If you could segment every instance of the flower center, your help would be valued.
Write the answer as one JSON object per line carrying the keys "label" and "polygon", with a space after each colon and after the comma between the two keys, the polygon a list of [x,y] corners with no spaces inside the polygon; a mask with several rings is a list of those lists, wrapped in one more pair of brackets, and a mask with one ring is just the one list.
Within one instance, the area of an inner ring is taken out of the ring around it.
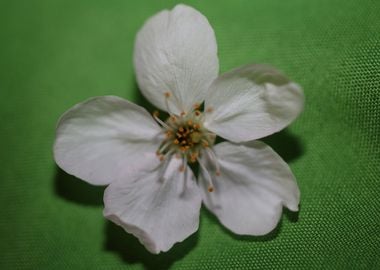
{"label": "flower center", "polygon": [[209,147],[213,145],[215,140],[216,135],[203,128],[204,115],[198,110],[196,110],[187,114],[183,113],[179,116],[171,115],[166,121],[163,126],[165,130],[165,138],[161,144],[156,154],[163,160],[167,154],[175,154],[190,163],[195,163],[198,159],[201,153],[201,150]]}

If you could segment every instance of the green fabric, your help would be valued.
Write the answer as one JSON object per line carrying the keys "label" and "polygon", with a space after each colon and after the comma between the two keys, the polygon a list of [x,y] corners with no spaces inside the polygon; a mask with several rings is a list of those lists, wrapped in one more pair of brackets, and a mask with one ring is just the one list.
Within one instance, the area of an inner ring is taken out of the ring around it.
{"label": "green fabric", "polygon": [[279,226],[273,233],[263,237],[237,237],[225,230],[211,214],[202,209],[200,229],[197,233],[165,254],[151,256],[134,238],[102,217],[102,188],[91,186],[60,171],[52,160],[52,147],[56,121],[62,113],[76,103],[96,95],[117,95],[145,105],[136,86],[132,63],[133,42],[137,31],[148,17],[165,8],[172,8],[177,1],[141,1],[46,0],[24,1],[0,0],[0,167],[0,269],[87,269],[108,268],[145,269],[279,269],[380,269],[380,203],[379,199],[380,185],[380,5],[378,0],[258,1],[185,1],[207,16],[216,33],[222,72],[249,62],[269,63],[279,68],[304,87],[307,107],[301,117],[286,130],[265,140],[289,163],[297,178],[301,192],[301,207],[299,215],[286,211]]}

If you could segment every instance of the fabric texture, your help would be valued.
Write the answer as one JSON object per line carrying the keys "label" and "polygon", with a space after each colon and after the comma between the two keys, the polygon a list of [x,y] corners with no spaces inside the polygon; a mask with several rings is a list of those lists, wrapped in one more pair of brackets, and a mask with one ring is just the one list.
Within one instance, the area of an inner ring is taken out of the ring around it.
{"label": "fabric texture", "polygon": [[166,253],[153,256],[133,237],[103,217],[103,187],[94,187],[59,170],[53,161],[52,149],[56,124],[61,114],[75,104],[94,96],[113,95],[125,98],[144,106],[151,112],[151,107],[137,90],[132,60],[134,38],[145,21],[160,10],[173,7],[179,1],[128,1],[52,0],[20,1],[0,0],[0,169],[0,269],[255,269],[379,269],[380,231],[380,165],[380,3],[374,0],[255,1],[183,1],[203,13],[214,28],[218,46],[221,73],[248,63],[266,63],[278,68],[303,87],[306,96],[304,112],[289,128],[264,139],[290,166],[297,179],[301,194],[300,212],[296,213],[286,210],[278,227],[266,236],[254,237],[238,237],[229,232],[203,207],[198,232]]}

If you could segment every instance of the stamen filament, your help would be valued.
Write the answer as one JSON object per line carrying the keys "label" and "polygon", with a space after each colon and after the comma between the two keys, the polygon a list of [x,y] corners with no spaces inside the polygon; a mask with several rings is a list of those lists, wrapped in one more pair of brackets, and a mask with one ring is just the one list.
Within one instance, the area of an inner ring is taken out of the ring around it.
{"label": "stamen filament", "polygon": [[197,158],[199,164],[202,171],[202,175],[203,174],[205,178],[208,183],[208,192],[212,192],[214,191],[214,187],[213,183],[212,178],[208,171],[205,167],[203,163],[201,162],[199,158]]}
{"label": "stamen filament", "polygon": [[220,176],[221,173],[219,164],[216,156],[213,150],[209,148],[206,148],[206,152],[208,155],[216,170],[215,172],[216,176]]}
{"label": "stamen filament", "polygon": [[155,120],[163,127],[168,130],[171,130],[172,128],[164,122],[159,118],[158,119],[158,115],[155,111],[152,115]]}

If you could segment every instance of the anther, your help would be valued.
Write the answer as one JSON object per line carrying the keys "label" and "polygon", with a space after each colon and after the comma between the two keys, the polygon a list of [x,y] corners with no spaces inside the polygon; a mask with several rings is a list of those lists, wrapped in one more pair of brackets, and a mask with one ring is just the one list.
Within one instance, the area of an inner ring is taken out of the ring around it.
{"label": "anther", "polygon": [[210,193],[214,191],[214,188],[211,186],[208,187],[208,192],[210,192]]}
{"label": "anther", "polygon": [[176,139],[172,142],[175,144],[179,144],[179,140],[177,139]]}
{"label": "anther", "polygon": [[199,109],[200,108],[200,104],[196,103],[193,105],[194,110],[195,109]]}
{"label": "anther", "polygon": [[165,92],[164,95],[167,99],[168,98],[171,96],[171,93],[169,92]]}
{"label": "anther", "polygon": [[155,110],[152,114],[153,116],[157,118],[158,116],[159,118],[159,111]]}
{"label": "anther", "polygon": [[221,173],[218,169],[215,174],[217,175],[215,176],[220,176],[221,174]]}
{"label": "anther", "polygon": [[170,119],[172,122],[176,122],[177,118],[173,115],[171,117],[170,115]]}
{"label": "anther", "polygon": [[202,142],[202,146],[206,148],[207,147],[209,147],[209,142],[203,139],[201,140]]}
{"label": "anther", "polygon": [[212,107],[208,107],[206,110],[207,113],[209,113],[213,112],[213,108]]}
{"label": "anther", "polygon": [[195,114],[196,116],[200,116],[201,114],[201,112],[197,110],[196,109]]}
{"label": "anther", "polygon": [[185,116],[187,114],[185,112],[181,112],[180,115],[181,116]]}
{"label": "anther", "polygon": [[193,124],[192,120],[188,120],[187,124],[190,126]]}
{"label": "anther", "polygon": [[180,172],[184,172],[185,170],[185,166],[184,165],[180,165],[179,170]]}

